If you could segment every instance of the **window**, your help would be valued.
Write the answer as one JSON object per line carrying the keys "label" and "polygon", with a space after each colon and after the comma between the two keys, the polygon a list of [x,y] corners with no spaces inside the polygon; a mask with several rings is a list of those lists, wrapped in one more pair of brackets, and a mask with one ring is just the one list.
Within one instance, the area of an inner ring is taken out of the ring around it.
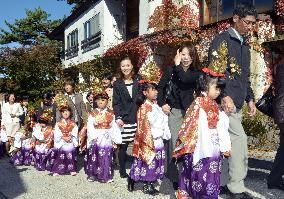
{"label": "window", "polygon": [[232,17],[233,11],[235,7],[238,3],[250,3],[254,5],[259,13],[268,11],[273,10],[274,2],[276,0],[202,0],[202,17],[203,25],[212,23]]}
{"label": "window", "polygon": [[77,45],[78,43],[78,29],[77,29],[73,31],[69,34],[68,33],[67,40],[67,49],[71,48],[72,47]]}
{"label": "window", "polygon": [[84,52],[88,51],[97,47],[99,47],[99,43],[101,40],[100,20],[99,14],[96,15],[86,22],[84,24],[84,39],[81,44],[82,44],[82,46],[83,52]]}
{"label": "window", "polygon": [[86,22],[84,24],[84,39],[90,38],[92,36],[99,32],[100,32],[100,31],[99,14],[96,15],[92,18]]}
{"label": "window", "polygon": [[65,55],[67,58],[68,59],[69,59],[78,55],[78,49],[79,51],[78,44],[78,29],[75,29],[75,30],[68,34],[67,39],[67,47]]}

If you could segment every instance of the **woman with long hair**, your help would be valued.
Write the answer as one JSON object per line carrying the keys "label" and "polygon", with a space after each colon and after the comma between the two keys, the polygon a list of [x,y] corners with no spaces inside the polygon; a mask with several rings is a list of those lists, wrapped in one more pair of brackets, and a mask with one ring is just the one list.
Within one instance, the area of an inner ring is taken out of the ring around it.
{"label": "woman with long hair", "polygon": [[122,134],[122,143],[119,149],[119,161],[120,167],[119,171],[120,173],[120,177],[124,178],[128,177],[125,166],[127,159],[127,155],[126,153],[129,143],[133,142],[136,131],[137,125],[136,118],[137,110],[136,99],[138,87],[139,84],[137,78],[134,67],[130,58],[126,57],[120,61],[120,65],[118,69],[117,79],[113,85],[113,110],[115,114],[117,124],[123,129]]}
{"label": "woman with long hair", "polygon": [[198,79],[200,74],[199,67],[199,61],[197,52],[194,46],[190,44],[181,46],[177,51],[175,59],[175,66],[171,66],[167,68],[160,81],[158,85],[158,103],[162,108],[165,113],[169,115],[169,126],[171,133],[171,139],[168,144],[167,151],[167,168],[166,177],[170,179],[173,184],[174,189],[177,190],[178,188],[178,172],[176,164],[172,160],[171,156],[176,140],[178,137],[178,132],[182,123],[183,117],[187,109],[194,100],[194,92],[196,88]]}

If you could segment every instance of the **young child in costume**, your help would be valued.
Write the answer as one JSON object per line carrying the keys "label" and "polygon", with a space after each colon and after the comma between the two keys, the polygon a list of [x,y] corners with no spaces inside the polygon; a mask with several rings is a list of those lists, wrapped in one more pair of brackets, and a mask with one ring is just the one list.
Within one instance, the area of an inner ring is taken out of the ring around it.
{"label": "young child in costume", "polygon": [[87,151],[85,157],[85,172],[88,177],[88,181],[92,181],[97,180],[104,183],[113,181],[113,164],[112,166],[113,151],[117,144],[121,144],[122,141],[121,132],[118,126],[115,121],[115,117],[113,111],[107,108],[108,99],[108,95],[104,91],[100,84],[95,86],[94,91],[94,98],[97,105],[93,112],[89,114],[87,125]]}
{"label": "young child in costume", "polygon": [[[165,152],[163,139],[169,140],[171,136],[168,124],[168,118],[156,102],[157,94],[158,94],[156,81],[158,83],[159,73],[158,68],[154,65],[148,65],[140,73],[143,80],[139,80],[139,94],[137,100],[137,104],[139,108],[137,114],[137,130],[134,141],[133,150],[134,161],[132,164],[128,180],[128,191],[134,191],[134,182],[144,182],[143,191],[146,194],[154,195],[158,194],[158,190],[155,189],[153,183],[158,180],[163,178],[164,174],[165,158]],[[148,74],[150,70],[152,73]]]}
{"label": "young child in costume", "polygon": [[221,73],[215,72],[207,68],[202,69],[204,73],[199,80],[199,90],[201,92],[197,94],[197,97],[187,111],[178,136],[176,147],[173,153],[173,158],[180,160],[182,165],[180,178],[179,181],[179,189],[176,194],[178,199],[195,198],[204,198],[217,199],[219,194],[220,185],[221,161],[222,155],[226,156],[230,156],[231,144],[228,130],[229,126],[229,119],[225,112],[219,110],[219,107],[215,100],[221,94],[221,89],[225,87],[224,75]]}
{"label": "young child in costume", "polygon": [[5,144],[8,140],[8,138],[6,134],[5,130],[0,127],[1,128],[0,131],[0,158],[4,156],[5,152]]}
{"label": "young child in costume", "polygon": [[52,117],[52,110],[50,109],[46,109],[39,118],[38,125],[37,123],[33,129],[32,138],[33,136],[34,155],[35,161],[34,165],[36,169],[40,171],[44,171],[46,169],[46,165],[48,160],[48,154],[51,147],[52,149],[53,143],[53,138]]}
{"label": "young child in costume", "polygon": [[71,113],[70,107],[68,107],[67,100],[66,98],[66,103],[59,105],[59,109],[62,115],[61,120],[56,123],[54,130],[54,147],[51,151],[50,161],[49,159],[51,169],[47,169],[53,172],[53,176],[61,175],[64,174],[69,173],[73,176],[76,175],[77,152],[76,148],[78,145],[78,127],[74,121],[70,119]]}
{"label": "young child in costume", "polygon": [[33,109],[29,109],[27,114],[25,118],[24,125],[15,135],[15,139],[13,145],[14,151],[12,151],[11,156],[10,162],[15,165],[24,165],[28,166],[34,163],[33,149],[32,142],[32,135],[33,127],[34,127],[36,123],[36,119],[35,112]]}

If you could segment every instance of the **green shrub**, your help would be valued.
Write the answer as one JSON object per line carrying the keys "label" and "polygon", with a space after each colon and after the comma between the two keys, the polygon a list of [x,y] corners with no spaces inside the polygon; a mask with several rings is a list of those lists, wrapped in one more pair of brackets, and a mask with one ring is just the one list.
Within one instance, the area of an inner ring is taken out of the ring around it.
{"label": "green shrub", "polygon": [[265,115],[258,111],[254,117],[250,117],[247,113],[249,107],[245,106],[243,108],[243,119],[242,121],[244,129],[247,135],[251,137],[251,139],[249,139],[249,143],[248,143],[250,148],[257,148],[272,149],[276,149],[278,145],[278,132],[277,127],[274,123],[273,119]]}

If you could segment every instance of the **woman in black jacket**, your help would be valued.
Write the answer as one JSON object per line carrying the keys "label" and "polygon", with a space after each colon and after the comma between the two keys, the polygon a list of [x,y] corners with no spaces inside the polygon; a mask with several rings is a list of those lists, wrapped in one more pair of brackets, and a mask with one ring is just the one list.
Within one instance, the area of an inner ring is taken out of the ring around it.
{"label": "woman in black jacket", "polygon": [[123,129],[122,136],[122,144],[119,149],[119,161],[120,167],[119,171],[120,173],[120,177],[124,178],[128,177],[125,166],[126,162],[126,157],[127,157],[126,153],[129,143],[133,142],[136,131],[137,126],[136,121],[137,108],[136,103],[136,98],[138,87],[138,80],[136,79],[136,75],[131,61],[129,57],[126,57],[121,60],[117,78],[113,85],[113,108],[116,119],[117,124]]}
{"label": "woman in black jacket", "polygon": [[279,147],[277,151],[271,172],[268,177],[267,182],[269,190],[270,189],[279,189],[284,191],[284,182],[282,178],[284,174],[284,47],[283,49],[284,44],[283,42],[279,44],[281,50],[282,50],[281,54],[282,58],[281,63],[274,68],[274,75],[275,73],[274,82],[275,89],[274,108],[273,106],[274,114],[274,120],[275,122],[278,126],[280,130],[280,140]]}
{"label": "woman in black jacket", "polygon": [[[166,176],[172,181],[174,189],[177,190],[178,188],[178,172],[177,168],[175,164],[172,160],[172,152],[175,146],[176,139],[178,138],[178,135],[184,115],[188,107],[190,106],[194,99],[194,93],[200,73],[198,66],[199,66],[199,61],[197,51],[193,45],[184,45],[178,49],[177,54],[175,58],[175,66],[168,67],[161,79],[158,86],[158,103],[162,108],[165,113],[169,115],[169,125],[171,132],[171,139],[168,144],[167,157],[167,169]],[[170,80],[172,83],[169,90],[169,84]]]}

